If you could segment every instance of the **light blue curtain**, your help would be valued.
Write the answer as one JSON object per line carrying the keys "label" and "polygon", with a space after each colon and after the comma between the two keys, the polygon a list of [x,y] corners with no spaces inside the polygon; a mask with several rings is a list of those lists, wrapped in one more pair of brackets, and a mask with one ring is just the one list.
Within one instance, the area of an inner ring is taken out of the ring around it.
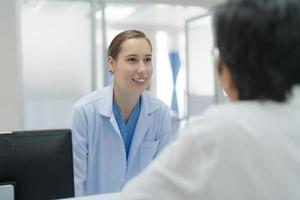
{"label": "light blue curtain", "polygon": [[173,52],[169,52],[169,58],[172,71],[173,85],[173,92],[172,96],[171,109],[173,113],[173,114],[178,115],[178,106],[177,99],[176,88],[177,76],[179,71],[180,65],[180,61],[179,52],[177,51],[171,51]]}

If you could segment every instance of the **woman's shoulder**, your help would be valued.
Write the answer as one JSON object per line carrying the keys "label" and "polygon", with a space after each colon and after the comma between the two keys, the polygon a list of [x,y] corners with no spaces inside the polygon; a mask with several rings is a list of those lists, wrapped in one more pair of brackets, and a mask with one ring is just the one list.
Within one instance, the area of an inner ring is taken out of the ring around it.
{"label": "woman's shoulder", "polygon": [[154,96],[151,92],[147,91],[144,91],[142,94],[142,103],[144,103],[147,108],[152,108],[152,110],[161,110],[170,112],[169,111],[169,107],[161,100]]}
{"label": "woman's shoulder", "polygon": [[201,115],[192,119],[188,124],[188,131],[193,133],[197,136],[207,135],[204,137],[210,137],[223,138],[237,138],[246,136],[255,135],[258,130],[258,126],[265,121],[265,116],[260,116],[264,113],[269,111],[265,108],[267,104],[263,104],[259,102],[255,101],[242,101],[244,102],[223,103],[225,104],[215,105],[208,109]]}
{"label": "woman's shoulder", "polygon": [[229,102],[212,106],[209,108],[204,112],[204,116],[211,117],[219,119],[223,119],[232,120],[239,119],[241,116],[251,114],[260,111],[261,107],[261,103],[260,103],[256,101],[242,101],[238,102]]}
{"label": "woman's shoulder", "polygon": [[106,96],[110,94],[108,93],[112,93],[111,88],[112,87],[108,86],[103,88],[89,93],[83,96],[75,103],[73,107],[78,108],[80,108],[97,104]]}

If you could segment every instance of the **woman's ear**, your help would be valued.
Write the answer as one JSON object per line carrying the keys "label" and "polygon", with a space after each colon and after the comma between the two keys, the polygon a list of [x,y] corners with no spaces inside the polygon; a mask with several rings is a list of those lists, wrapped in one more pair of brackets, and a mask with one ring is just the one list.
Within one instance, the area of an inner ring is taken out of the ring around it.
{"label": "woman's ear", "polygon": [[231,101],[239,100],[238,99],[238,93],[235,82],[233,78],[232,74],[228,66],[224,64],[223,65],[219,67],[222,69],[218,70],[218,74],[219,80],[221,86],[224,90],[228,96]]}
{"label": "woman's ear", "polygon": [[112,75],[114,71],[114,65],[115,61],[110,55],[108,58],[108,63],[109,71]]}

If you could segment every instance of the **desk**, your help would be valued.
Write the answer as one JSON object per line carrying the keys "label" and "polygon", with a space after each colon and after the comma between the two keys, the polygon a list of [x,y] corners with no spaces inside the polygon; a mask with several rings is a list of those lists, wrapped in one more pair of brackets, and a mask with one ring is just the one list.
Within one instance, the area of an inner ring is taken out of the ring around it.
{"label": "desk", "polygon": [[120,194],[118,193],[108,193],[110,194],[105,194],[95,195],[80,197],[73,198],[63,199],[66,200],[120,200]]}

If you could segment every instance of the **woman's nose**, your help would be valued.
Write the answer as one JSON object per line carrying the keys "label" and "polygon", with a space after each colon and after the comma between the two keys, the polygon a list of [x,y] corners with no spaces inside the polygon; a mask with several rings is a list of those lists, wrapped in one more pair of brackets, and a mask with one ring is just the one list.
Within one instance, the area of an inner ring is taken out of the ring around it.
{"label": "woman's nose", "polygon": [[137,72],[140,73],[141,73],[147,70],[147,68],[146,63],[145,63],[142,61],[141,61],[138,66]]}

